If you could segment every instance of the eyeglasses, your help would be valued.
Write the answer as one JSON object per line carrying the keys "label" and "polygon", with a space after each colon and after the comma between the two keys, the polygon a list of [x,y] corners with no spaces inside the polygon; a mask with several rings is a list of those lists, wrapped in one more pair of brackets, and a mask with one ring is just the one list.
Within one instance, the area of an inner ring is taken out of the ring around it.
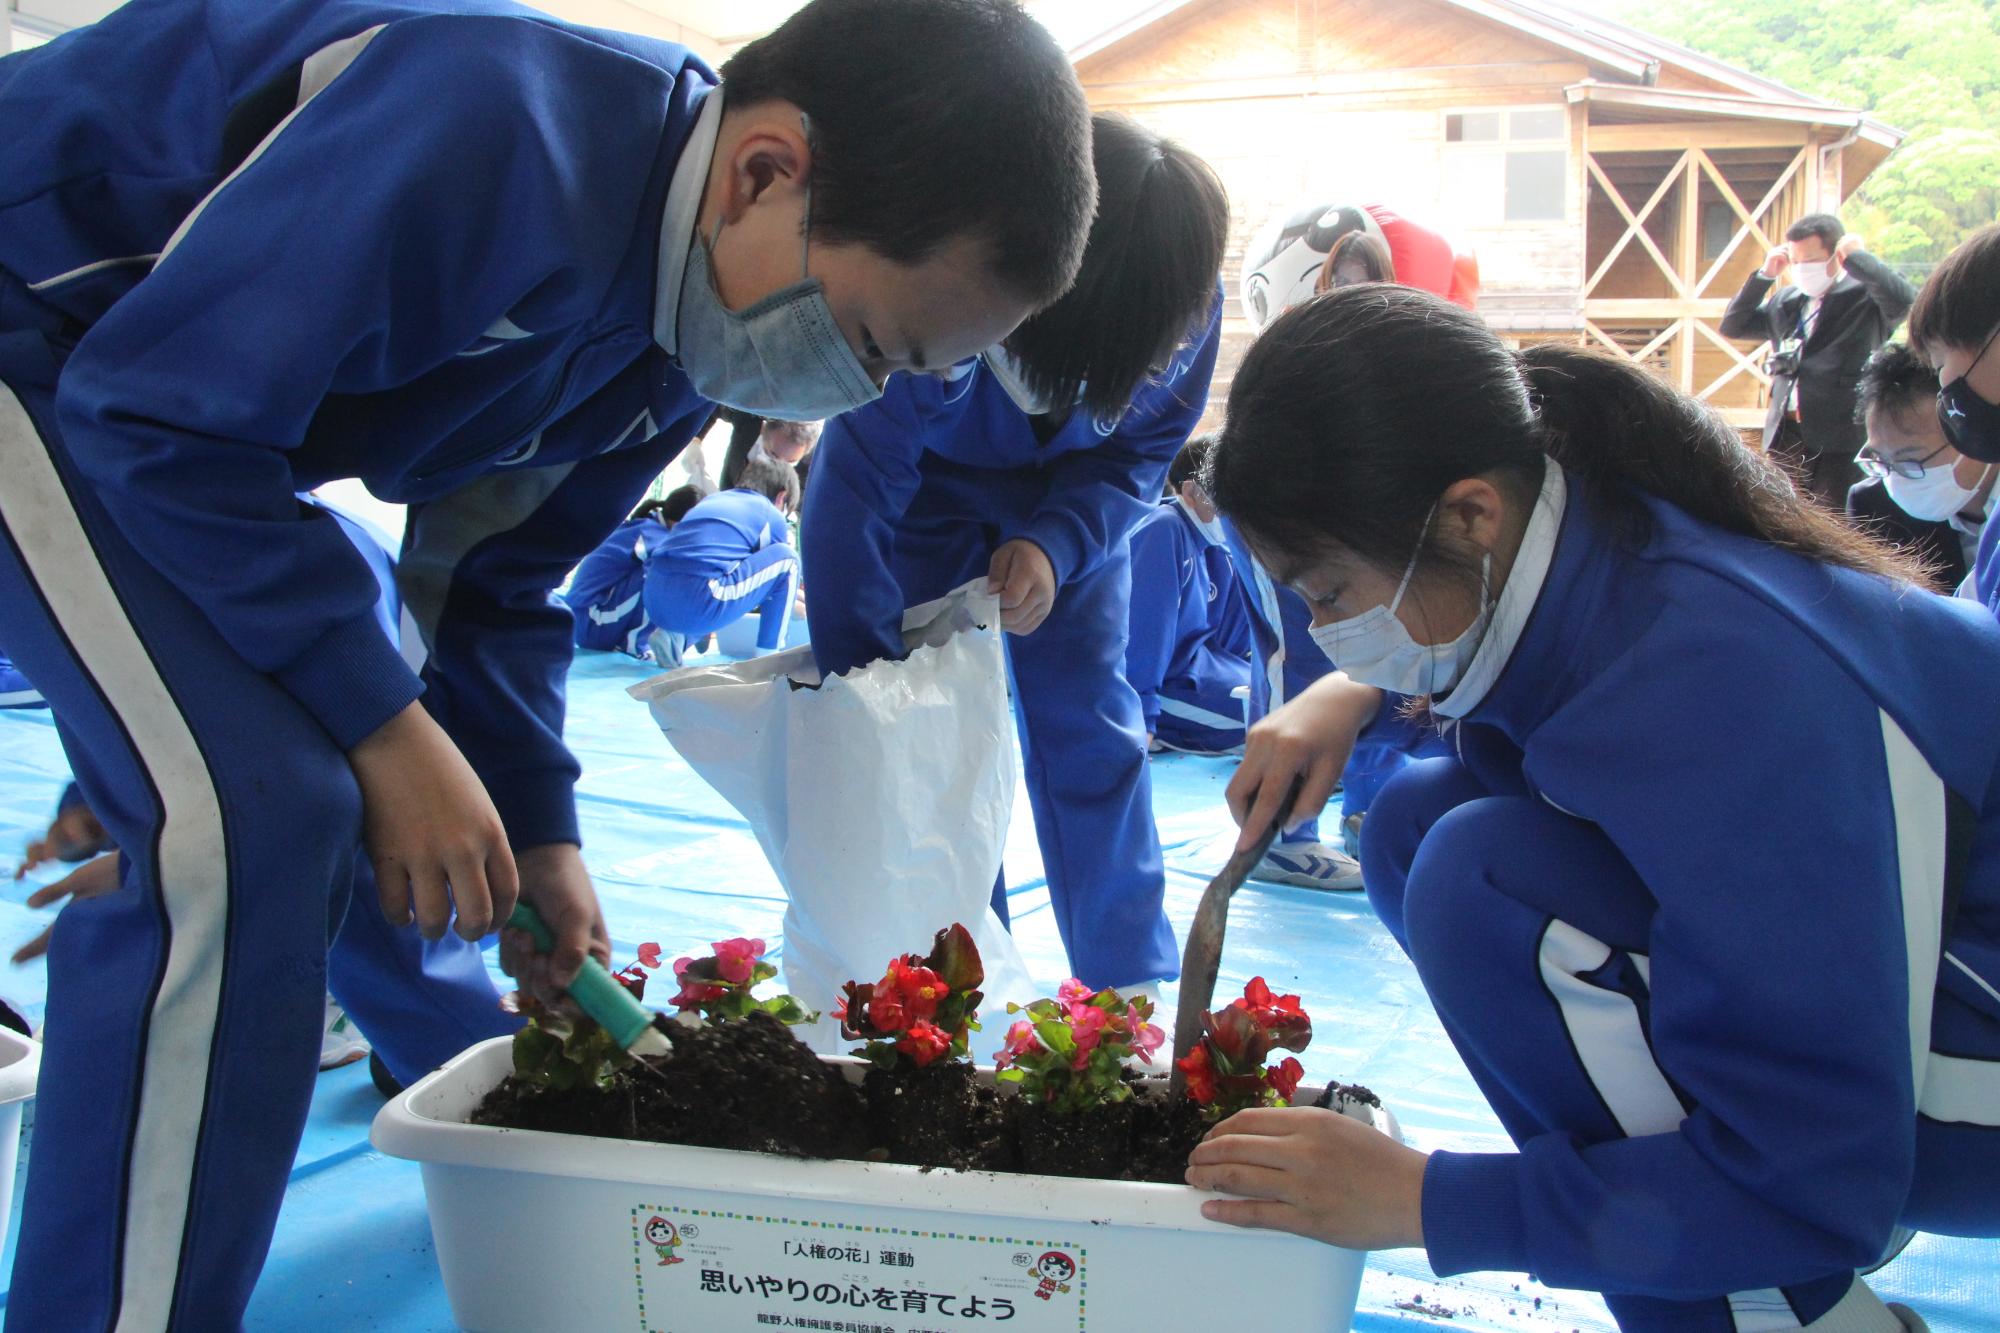
{"label": "eyeglasses", "polygon": [[1951,448],[1950,444],[1945,444],[1920,459],[1900,458],[1888,459],[1874,449],[1864,449],[1855,458],[1856,463],[1870,478],[1883,479],[1892,473],[1911,480],[1919,480],[1923,477],[1926,464]]}

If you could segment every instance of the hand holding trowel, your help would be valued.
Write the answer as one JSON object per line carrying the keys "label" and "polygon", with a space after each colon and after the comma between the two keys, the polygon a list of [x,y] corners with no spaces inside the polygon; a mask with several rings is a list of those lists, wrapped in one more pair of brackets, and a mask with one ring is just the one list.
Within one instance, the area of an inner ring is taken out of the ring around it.
{"label": "hand holding trowel", "polygon": [[1211,1007],[1226,930],[1228,908],[1231,897],[1269,850],[1302,795],[1305,777],[1296,778],[1277,816],[1252,844],[1237,851],[1203,892],[1183,951],[1170,1087],[1175,1100],[1185,1093],[1186,1076],[1178,1064],[1191,1053],[1202,1032],[1204,1015]]}
{"label": "hand holding trowel", "polygon": [[[619,1047],[635,1058],[635,1065],[658,1079],[664,1077],[641,1057],[669,1055],[673,1049],[667,1034],[669,1018],[644,1006],[593,956],[586,956],[579,972],[566,991],[582,1011],[602,1026]],[[535,909],[525,902],[518,902],[506,924],[527,933],[544,953],[554,948],[554,936]]]}

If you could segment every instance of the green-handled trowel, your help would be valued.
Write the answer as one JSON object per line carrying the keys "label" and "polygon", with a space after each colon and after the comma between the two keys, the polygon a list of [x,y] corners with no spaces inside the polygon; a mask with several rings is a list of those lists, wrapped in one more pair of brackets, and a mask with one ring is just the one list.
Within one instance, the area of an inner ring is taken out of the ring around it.
{"label": "green-handled trowel", "polygon": [[[595,957],[587,954],[582,967],[566,991],[584,1013],[601,1025],[619,1047],[634,1057],[669,1055],[672,1051],[665,1015],[652,1011],[635,998]],[[554,947],[554,937],[536,910],[525,902],[518,902],[506,924],[529,934],[540,951],[547,952]],[[642,1058],[635,1062],[649,1073],[659,1076]]]}

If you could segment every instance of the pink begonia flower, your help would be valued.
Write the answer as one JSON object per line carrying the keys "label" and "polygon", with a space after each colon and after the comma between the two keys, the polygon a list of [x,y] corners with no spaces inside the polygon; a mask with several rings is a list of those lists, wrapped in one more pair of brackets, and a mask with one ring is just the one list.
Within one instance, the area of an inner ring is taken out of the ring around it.
{"label": "pink begonia flower", "polygon": [[1072,1070],[1083,1070],[1087,1065],[1090,1057],[1101,1041],[1108,1017],[1104,1011],[1093,1006],[1084,1006],[1071,1011],[1071,1028],[1077,1049],[1071,1065]]}
{"label": "pink begonia flower", "polygon": [[1130,1040],[1133,1049],[1145,1063],[1150,1064],[1152,1056],[1163,1043],[1166,1035],[1162,1027],[1143,1022],[1138,1016],[1136,1008],[1128,1009],[1128,1019],[1131,1031]]}
{"label": "pink begonia flower", "polygon": [[1038,1048],[1039,1041],[1031,1021],[1023,1019],[1014,1023],[1007,1032],[1003,1048],[995,1056],[995,1068],[1005,1068],[1020,1056],[1031,1052]]}
{"label": "pink begonia flower", "polygon": [[640,945],[637,950],[637,960],[640,965],[650,969],[659,968],[663,954],[660,947],[657,943],[648,942]]}
{"label": "pink begonia flower", "polygon": [[765,942],[760,939],[739,938],[715,942],[713,948],[717,963],[717,972],[725,981],[740,985],[750,981],[757,961],[765,952]]}

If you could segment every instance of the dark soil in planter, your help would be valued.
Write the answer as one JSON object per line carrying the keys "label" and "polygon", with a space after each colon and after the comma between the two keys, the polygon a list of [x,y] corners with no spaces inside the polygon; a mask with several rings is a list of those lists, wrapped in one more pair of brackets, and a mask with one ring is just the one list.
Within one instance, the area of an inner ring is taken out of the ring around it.
{"label": "dark soil in planter", "polygon": [[1210,1127],[1198,1105],[1186,1097],[1171,1099],[1166,1078],[1149,1078],[1136,1083],[1133,1105],[1133,1141],[1129,1179],[1158,1183],[1183,1184],[1190,1154]]}
{"label": "dark soil in planter", "polygon": [[1033,1174],[1099,1179],[1125,1179],[1133,1158],[1133,1106],[1130,1100],[1096,1108],[1086,1114],[1061,1115],[1033,1103],[1022,1103],[1015,1114],[1022,1169]]}
{"label": "dark soil in planter", "polygon": [[[1188,1157],[1210,1127],[1193,1101],[1170,1098],[1166,1078],[1129,1076],[1133,1099],[1078,1116],[1055,1116],[1013,1094],[979,1085],[971,1067],[957,1063],[923,1069],[869,1070],[862,1085],[851,1084],[769,1015],[755,1014],[746,1019],[699,1027],[671,1025],[672,1055],[648,1062],[659,1077],[633,1071],[609,1087],[548,1091],[509,1078],[488,1094],[471,1118],[475,1124],[816,1157],[899,1162],[912,1165],[1183,1184]],[[1368,1089],[1332,1083],[1315,1104],[1336,1109],[1352,1103],[1381,1107]]]}
{"label": "dark soil in planter", "polygon": [[859,1092],[768,1015],[754,1014],[742,1020],[702,1027],[671,1025],[672,1055],[648,1061],[659,1077],[634,1072],[618,1080],[608,1092],[591,1087],[553,1093],[507,1079],[484,1100],[472,1118],[479,1123],[813,1157],[864,1157],[869,1146],[863,1134],[863,1107]]}
{"label": "dark soil in planter", "polygon": [[979,1086],[971,1066],[954,1063],[919,1069],[869,1069],[863,1084],[876,1138],[887,1150],[888,1160],[928,1168],[943,1167],[1008,1171],[1016,1170],[1016,1156],[1010,1122],[1010,1101],[993,1089]]}

